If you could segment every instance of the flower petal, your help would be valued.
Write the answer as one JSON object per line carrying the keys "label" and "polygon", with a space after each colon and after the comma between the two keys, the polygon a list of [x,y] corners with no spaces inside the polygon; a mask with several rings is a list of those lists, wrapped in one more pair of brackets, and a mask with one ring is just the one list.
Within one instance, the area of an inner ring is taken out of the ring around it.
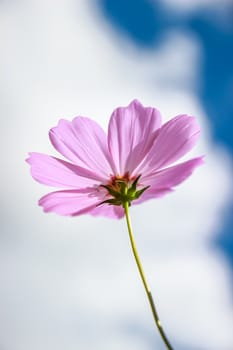
{"label": "flower petal", "polygon": [[178,185],[185,180],[191,175],[195,168],[203,164],[203,157],[199,157],[187,161],[177,165],[162,170],[151,174],[147,176],[142,176],[140,180],[143,185],[141,186],[150,186],[142,195],[139,199],[133,202],[133,204],[139,204],[147,200],[155,198],[159,198],[173,191],[173,188]]}
{"label": "flower petal", "polygon": [[143,164],[137,169],[137,172],[143,174],[150,173],[156,170],[164,167],[174,162],[180,158],[194,147],[198,138],[200,133],[200,129],[197,123],[195,118],[187,115],[179,115],[171,120],[164,124],[159,131],[154,143],[148,155],[144,160]]}
{"label": "flower petal", "polygon": [[141,180],[145,186],[148,185],[150,186],[150,189],[169,188],[173,188],[173,187],[178,185],[185,180],[191,175],[195,168],[203,164],[204,163],[203,158],[204,157],[198,157],[168,168],[156,172],[144,177],[142,176]]}
{"label": "flower petal", "polygon": [[110,165],[111,159],[107,146],[107,140],[106,135],[101,127],[91,119],[83,117],[75,117],[72,122],[65,120],[60,120],[57,127],[52,128],[49,133],[50,139],[53,145],[59,153],[60,152],[64,157],[70,160],[75,164],[96,173],[105,178],[113,173],[112,169]]}
{"label": "flower petal", "polygon": [[44,212],[54,212],[60,215],[75,216],[87,213],[91,211],[99,202],[98,197],[96,197],[96,189],[83,189],[81,190],[70,190],[58,191],[50,193],[42,197],[39,201],[39,205],[43,207]]}
{"label": "flower petal", "polygon": [[34,152],[29,154],[30,157],[26,160],[31,166],[31,174],[34,179],[39,182],[46,185],[57,187],[76,188],[76,189],[80,188],[93,186],[97,183],[98,185],[101,179],[98,175],[99,174],[95,174],[90,171],[74,165],[60,159],[43,154]]}
{"label": "flower petal", "polygon": [[141,105],[136,99],[130,103],[130,106],[117,108],[113,113],[109,122],[108,135],[108,144],[111,155],[115,165],[115,174],[123,175],[127,172],[131,173],[147,154],[151,148],[154,141],[155,131],[161,126],[161,117],[159,111],[153,108],[148,107],[146,108]]}
{"label": "flower petal", "polygon": [[94,216],[100,216],[98,215],[104,216],[109,218],[118,219],[122,218],[125,215],[124,210],[122,206],[117,206],[105,204],[98,206],[95,208],[91,210],[90,214]]}

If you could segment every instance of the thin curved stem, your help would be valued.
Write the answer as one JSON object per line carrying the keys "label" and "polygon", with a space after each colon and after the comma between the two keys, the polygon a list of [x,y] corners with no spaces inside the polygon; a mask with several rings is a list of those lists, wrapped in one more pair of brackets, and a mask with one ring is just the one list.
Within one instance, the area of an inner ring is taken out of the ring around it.
{"label": "thin curved stem", "polygon": [[139,256],[137,250],[131,225],[131,223],[129,215],[129,204],[127,201],[124,205],[125,212],[128,231],[130,239],[131,245],[136,262],[145,290],[148,298],[151,309],[156,326],[165,345],[167,349],[168,350],[174,350],[169,341],[162,327],[153,299],[150,289],[147,282]]}

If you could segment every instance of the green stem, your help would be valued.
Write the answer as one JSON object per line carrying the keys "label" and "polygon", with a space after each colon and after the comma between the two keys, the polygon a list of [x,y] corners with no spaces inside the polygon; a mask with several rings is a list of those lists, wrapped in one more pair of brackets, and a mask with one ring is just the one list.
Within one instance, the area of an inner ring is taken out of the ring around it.
{"label": "green stem", "polygon": [[162,339],[167,349],[168,350],[173,350],[172,346],[168,340],[166,335],[163,329],[160,321],[158,315],[153,299],[150,289],[146,280],[142,265],[138,254],[135,242],[130,220],[129,213],[129,203],[125,201],[124,206],[127,224],[131,245],[136,262],[142,281],[148,298],[151,309],[155,323]]}

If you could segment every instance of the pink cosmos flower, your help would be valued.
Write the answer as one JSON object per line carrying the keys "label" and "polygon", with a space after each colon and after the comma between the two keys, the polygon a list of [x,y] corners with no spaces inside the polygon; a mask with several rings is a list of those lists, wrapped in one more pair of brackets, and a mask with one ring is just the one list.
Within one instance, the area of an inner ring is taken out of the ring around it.
{"label": "pink cosmos flower", "polygon": [[160,112],[156,108],[144,107],[139,101],[133,100],[128,107],[117,108],[113,113],[110,119],[107,135],[95,121],[84,117],[76,117],[72,121],[60,120],[57,126],[50,130],[49,135],[52,144],[59,153],[69,160],[70,162],[40,153],[31,153],[28,162],[31,166],[31,174],[34,179],[43,184],[62,189],[43,196],[39,201],[45,212],[54,212],[61,215],[75,216],[88,213],[94,215],[102,215],[113,218],[120,218],[124,216],[124,201],[134,204],[138,204],[153,198],[158,198],[172,191],[178,185],[191,175],[194,169],[203,163],[203,157],[198,157],[176,165],[171,165],[193,148],[199,136],[200,129],[194,117],[186,115],[179,115],[162,125]]}

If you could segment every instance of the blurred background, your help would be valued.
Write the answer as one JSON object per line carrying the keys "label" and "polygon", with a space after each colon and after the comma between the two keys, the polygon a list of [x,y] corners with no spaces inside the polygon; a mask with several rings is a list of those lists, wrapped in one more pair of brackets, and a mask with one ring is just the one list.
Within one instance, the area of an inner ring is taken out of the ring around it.
{"label": "blurred background", "polygon": [[176,350],[233,350],[233,250],[232,217],[233,91],[233,8],[231,0],[52,0],[0,0],[0,54],[1,158],[0,308],[0,350],[91,350],[127,350],[164,350],[163,345],[154,326],[148,303],[131,253],[125,222],[87,216],[68,218],[44,213],[37,205],[38,198],[51,190],[35,182],[31,177],[25,159],[29,150],[57,155],[48,140],[48,130],[62,118],[71,119],[79,114],[96,120],[106,129],[112,110],[118,106],[127,106],[135,97],[145,105],[157,107],[161,112],[165,121],[180,113],[194,114],[201,125],[202,131],[200,142],[188,157],[206,154],[206,164],[172,194],[161,199],[148,202],[131,210],[132,220],[140,254],[163,325]]}

